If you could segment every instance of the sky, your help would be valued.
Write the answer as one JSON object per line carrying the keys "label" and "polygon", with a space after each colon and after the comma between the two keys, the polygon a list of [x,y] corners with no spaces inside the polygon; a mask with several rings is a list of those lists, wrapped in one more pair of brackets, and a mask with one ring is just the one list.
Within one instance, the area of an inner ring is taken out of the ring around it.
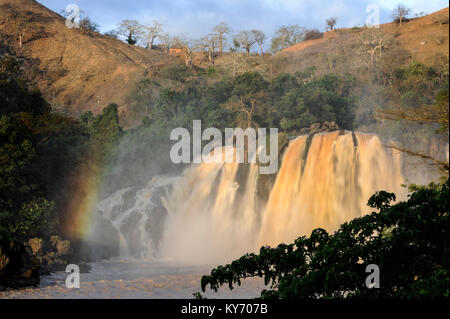
{"label": "sky", "polygon": [[337,26],[338,28],[364,25],[368,15],[366,11],[367,5],[376,4],[380,10],[380,23],[391,22],[392,10],[400,3],[410,8],[413,15],[420,12],[431,13],[448,6],[448,0],[354,0],[37,0],[42,4],[54,11],[59,13],[70,4],[77,4],[83,12],[100,25],[100,30],[104,32],[114,29],[121,20],[128,19],[138,20],[142,24],[152,24],[153,19],[163,24],[164,31],[173,34],[183,34],[192,38],[199,38],[211,32],[213,27],[222,21],[227,22],[234,31],[255,29],[262,30],[269,38],[273,36],[279,26],[295,24],[311,29],[316,28],[324,32],[325,28],[325,20],[330,17],[338,17]]}

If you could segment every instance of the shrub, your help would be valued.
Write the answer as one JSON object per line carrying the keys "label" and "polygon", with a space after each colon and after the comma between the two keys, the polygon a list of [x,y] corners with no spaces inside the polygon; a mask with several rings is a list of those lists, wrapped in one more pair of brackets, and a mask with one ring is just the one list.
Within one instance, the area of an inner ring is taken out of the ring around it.
{"label": "shrub", "polygon": [[162,78],[171,80],[179,82],[183,82],[189,77],[190,73],[189,69],[187,66],[179,64],[170,64],[161,70],[161,74],[160,74]]}
{"label": "shrub", "polygon": [[323,33],[316,29],[312,29],[314,30],[309,30],[305,33],[304,40],[304,41],[311,40],[319,39],[323,37]]}

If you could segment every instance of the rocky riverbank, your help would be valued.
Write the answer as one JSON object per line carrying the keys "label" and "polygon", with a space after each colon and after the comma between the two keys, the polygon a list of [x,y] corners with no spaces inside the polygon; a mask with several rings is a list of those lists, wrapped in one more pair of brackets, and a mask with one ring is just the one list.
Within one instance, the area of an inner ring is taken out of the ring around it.
{"label": "rocky riverbank", "polygon": [[4,242],[0,243],[0,290],[11,288],[20,288],[39,285],[41,275],[47,275],[57,271],[64,271],[67,265],[73,263],[77,264],[82,272],[88,271],[88,266],[79,256],[78,249],[72,245],[70,241],[61,239],[59,236],[53,236],[46,240],[39,238],[33,238],[24,243],[14,242]]}

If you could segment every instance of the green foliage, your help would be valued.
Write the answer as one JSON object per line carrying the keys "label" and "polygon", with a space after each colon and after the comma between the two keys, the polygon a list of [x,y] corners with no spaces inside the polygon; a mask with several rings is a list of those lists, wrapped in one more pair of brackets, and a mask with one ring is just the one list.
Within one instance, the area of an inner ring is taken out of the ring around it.
{"label": "green foliage", "polygon": [[336,121],[341,128],[352,129],[355,116],[355,105],[354,100],[351,96],[352,89],[355,85],[355,79],[348,77],[341,77],[331,74],[320,77],[314,77],[315,68],[311,67],[303,72],[297,72],[294,76],[287,74],[280,74],[269,81],[258,72],[248,72],[232,78],[224,78],[220,81],[209,84],[199,79],[194,79],[184,82],[182,87],[173,88],[164,83],[147,80],[140,81],[129,99],[136,110],[142,110],[142,114],[154,123],[163,128],[190,127],[193,119],[201,120],[205,126],[220,128],[249,125],[264,127],[278,127],[288,133],[293,133],[314,123],[322,123],[326,121]]}
{"label": "green foliage", "polygon": [[55,206],[53,202],[49,202],[45,198],[39,197],[33,199],[29,202],[23,204],[19,212],[5,223],[8,227],[9,233],[14,235],[14,238],[30,238],[40,236],[48,237],[53,234],[59,221],[55,216]]}
{"label": "green foliage", "polygon": [[54,213],[55,215],[54,203],[47,200],[41,196],[43,192],[41,188],[36,163],[37,165],[36,145],[35,138],[30,130],[20,121],[11,115],[3,115],[0,120],[0,238],[12,240],[26,238],[39,235],[44,235],[54,230],[55,222]]}
{"label": "green foliage", "polygon": [[304,37],[305,29],[297,25],[291,25],[287,26],[283,26],[278,29],[272,39],[271,46],[271,50],[273,54],[283,49],[293,45],[302,41]]}
{"label": "green foliage", "polygon": [[[313,299],[322,298],[368,298],[372,299],[387,298],[446,298],[449,293],[449,210],[448,206],[449,182],[442,184],[416,188],[407,201],[392,205],[388,204],[395,199],[394,193],[378,192],[369,201],[370,207],[378,207],[381,211],[344,223],[332,236],[322,229],[315,229],[309,237],[301,236],[291,245],[281,244],[277,248],[261,247],[259,254],[247,254],[230,264],[213,269],[210,275],[202,277],[201,284],[203,292],[208,285],[215,291],[225,283],[232,289],[234,284],[240,285],[243,279],[256,276],[264,278],[265,283],[271,285],[271,289],[262,291],[261,298]],[[365,269],[368,264],[375,264],[380,267],[380,289],[368,289],[365,285],[366,276]]]}
{"label": "green foliage", "polygon": [[170,64],[161,70],[161,75],[160,73],[161,78],[179,82],[185,82],[188,77],[189,77],[190,73],[190,71],[188,67],[184,65],[180,64]]}
{"label": "green foliage", "polygon": [[21,81],[18,61],[12,57],[0,58],[0,240],[21,240],[36,236],[48,236],[55,233],[59,218],[57,211],[69,201],[70,178],[77,173],[77,169],[86,157],[86,147],[88,140],[88,132],[75,121],[50,112],[48,105],[42,98],[40,92],[31,90]]}
{"label": "green foliage", "polygon": [[214,66],[208,66],[206,69],[206,75],[209,77],[216,77],[218,73],[217,70]]}
{"label": "green foliage", "polygon": [[304,38],[304,41],[311,40],[319,39],[323,37],[323,33],[321,32],[317,29],[314,29],[306,31]]}
{"label": "green foliage", "polygon": [[100,114],[93,119],[92,123],[89,128],[90,132],[90,137],[93,149],[97,150],[98,155],[105,159],[108,155],[112,147],[117,143],[122,132],[119,122],[118,112],[118,108],[117,104],[112,103],[103,109],[102,114]]}
{"label": "green foliage", "polygon": [[200,292],[197,292],[192,294],[193,295],[195,299],[200,300],[205,299],[207,298],[204,298]]}
{"label": "green foliage", "polygon": [[402,105],[410,107],[418,107],[426,104],[428,105],[433,103],[436,95],[441,89],[445,88],[445,83],[441,81],[441,76],[434,68],[426,66],[422,63],[414,62],[407,67],[397,69],[394,73],[394,80],[393,84],[394,92],[399,99]]}
{"label": "green foliage", "polygon": [[28,112],[37,115],[51,111],[49,106],[42,97],[41,93],[37,90],[29,90],[23,82],[19,79],[20,67],[19,62],[15,58],[8,56],[4,57],[0,57],[0,115],[22,112]]}
{"label": "green foliage", "polygon": [[24,124],[12,116],[3,115],[0,119],[0,209],[3,211],[10,210],[17,211],[21,202],[25,201],[36,189],[36,177],[33,173],[32,161],[36,158],[35,147],[32,134]]}

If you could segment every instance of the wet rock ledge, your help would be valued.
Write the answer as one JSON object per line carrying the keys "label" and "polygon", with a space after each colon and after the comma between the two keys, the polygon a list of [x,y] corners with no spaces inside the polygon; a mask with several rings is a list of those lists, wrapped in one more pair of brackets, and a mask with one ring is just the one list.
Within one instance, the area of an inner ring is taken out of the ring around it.
{"label": "wet rock ledge", "polygon": [[38,238],[29,239],[26,243],[12,242],[0,242],[0,290],[15,288],[20,288],[40,285],[40,275],[47,275],[56,271],[64,271],[67,265],[73,263],[79,265],[82,272],[88,271],[88,265],[78,257],[77,249],[72,248],[71,242],[67,240],[63,240],[58,236],[53,236],[46,240]]}

